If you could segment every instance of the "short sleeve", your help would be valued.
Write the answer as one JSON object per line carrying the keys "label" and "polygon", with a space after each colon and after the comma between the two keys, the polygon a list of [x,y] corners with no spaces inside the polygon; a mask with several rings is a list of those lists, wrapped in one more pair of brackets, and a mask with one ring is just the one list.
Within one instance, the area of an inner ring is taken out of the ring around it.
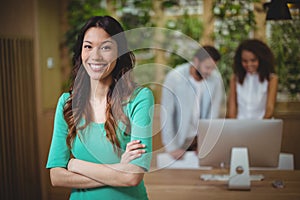
{"label": "short sleeve", "polygon": [[66,102],[70,95],[69,93],[65,93],[63,94],[62,94],[58,101],[55,114],[54,122],[54,126],[52,140],[49,152],[47,164],[46,163],[46,168],[62,167],[66,167],[70,157],[70,150],[67,145],[66,143],[66,139],[68,132],[68,127],[66,122],[64,118],[63,112],[64,106]]}
{"label": "short sleeve", "polygon": [[148,171],[150,168],[152,156],[152,135],[153,113],[154,98],[150,89],[146,88],[142,88],[138,93],[134,99],[129,103],[127,109],[129,117],[131,124],[131,140],[140,140],[142,144],[146,145],[145,149],[146,153],[142,155],[142,156],[131,161],[130,163],[141,167]]}

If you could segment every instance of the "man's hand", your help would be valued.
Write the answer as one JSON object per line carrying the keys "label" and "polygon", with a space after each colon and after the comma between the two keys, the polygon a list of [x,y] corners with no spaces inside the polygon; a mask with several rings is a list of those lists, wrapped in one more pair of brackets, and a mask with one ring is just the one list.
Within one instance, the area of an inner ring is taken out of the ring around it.
{"label": "man's hand", "polygon": [[177,159],[182,159],[183,156],[185,152],[185,150],[181,149],[177,149],[177,150],[170,152],[170,154],[174,159],[179,160]]}

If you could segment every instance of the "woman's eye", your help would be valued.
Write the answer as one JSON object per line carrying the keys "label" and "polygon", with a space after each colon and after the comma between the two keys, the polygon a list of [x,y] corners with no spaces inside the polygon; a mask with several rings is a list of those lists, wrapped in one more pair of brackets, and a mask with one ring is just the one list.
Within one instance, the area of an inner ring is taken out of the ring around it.
{"label": "woman's eye", "polygon": [[107,46],[109,45],[101,47],[101,50],[107,51],[112,49],[111,46]]}
{"label": "woman's eye", "polygon": [[84,49],[91,49],[92,48],[91,45],[84,45],[84,47],[83,45]]}

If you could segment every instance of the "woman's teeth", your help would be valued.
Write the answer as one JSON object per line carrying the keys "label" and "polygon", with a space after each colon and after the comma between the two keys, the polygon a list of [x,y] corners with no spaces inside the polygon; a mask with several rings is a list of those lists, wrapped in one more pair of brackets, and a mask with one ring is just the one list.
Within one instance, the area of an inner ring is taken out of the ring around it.
{"label": "woman's teeth", "polygon": [[94,70],[98,70],[106,66],[106,64],[90,64],[90,67]]}

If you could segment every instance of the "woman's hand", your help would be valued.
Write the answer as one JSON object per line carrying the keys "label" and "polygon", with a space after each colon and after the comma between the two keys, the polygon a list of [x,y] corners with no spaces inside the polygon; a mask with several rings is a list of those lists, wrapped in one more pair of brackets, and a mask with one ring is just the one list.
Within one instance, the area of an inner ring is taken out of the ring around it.
{"label": "woman's hand", "polygon": [[144,153],[146,152],[146,150],[142,148],[145,148],[145,145],[140,143],[140,141],[139,140],[135,140],[130,142],[128,142],[126,147],[126,151],[122,154],[120,163],[124,164],[128,163],[133,160],[139,157]]}
{"label": "woman's hand", "polygon": [[75,159],[73,158],[71,158],[68,163],[67,168],[68,170],[73,172],[74,171],[75,163],[74,165]]}

